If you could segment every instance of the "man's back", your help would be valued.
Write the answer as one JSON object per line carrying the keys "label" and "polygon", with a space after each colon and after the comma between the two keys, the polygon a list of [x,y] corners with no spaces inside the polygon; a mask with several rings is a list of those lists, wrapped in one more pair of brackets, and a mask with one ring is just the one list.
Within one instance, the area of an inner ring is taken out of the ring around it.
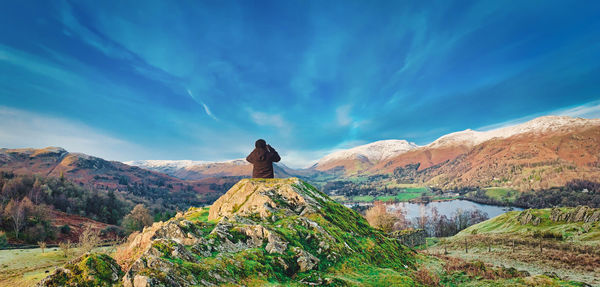
{"label": "man's back", "polygon": [[266,145],[266,143],[263,139],[256,142],[256,148],[247,156],[246,160],[253,164],[253,178],[274,178],[273,166],[273,162],[277,162],[281,159],[277,152],[270,145]]}

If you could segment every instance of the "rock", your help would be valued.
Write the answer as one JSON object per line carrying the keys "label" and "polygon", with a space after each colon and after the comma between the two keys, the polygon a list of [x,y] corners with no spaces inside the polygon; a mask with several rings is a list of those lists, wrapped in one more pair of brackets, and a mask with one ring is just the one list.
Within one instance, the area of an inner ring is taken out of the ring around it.
{"label": "rock", "polygon": [[564,209],[566,208],[561,209],[556,207],[551,210],[550,219],[555,222],[583,222],[587,223],[600,221],[600,209],[596,208],[596,209],[585,206],[579,206],[575,208]]}
{"label": "rock", "polygon": [[136,275],[134,278],[133,283],[133,287],[147,287],[149,286],[148,279],[150,279],[146,276]]}
{"label": "rock", "polygon": [[222,196],[210,207],[208,220],[213,220],[227,216],[231,216],[235,214],[243,216],[257,215],[264,219],[272,217],[276,210],[284,211],[285,215],[304,214],[315,212],[316,198],[323,198],[318,194],[307,194],[302,188],[294,188],[303,184],[299,179],[295,178],[273,180],[265,179],[260,180],[254,179],[243,179],[231,188],[227,193]]}
{"label": "rock", "polygon": [[270,253],[280,253],[280,254],[284,253],[287,248],[287,244],[288,243],[283,240],[279,236],[274,233],[270,232],[268,236],[268,243],[264,249]]}
{"label": "rock", "polygon": [[291,250],[296,254],[297,262],[300,268],[300,272],[306,272],[306,271],[314,269],[320,261],[320,260],[311,254],[298,247],[295,247]]}
{"label": "rock", "polygon": [[530,208],[526,210],[521,212],[517,218],[521,225],[531,224],[535,226],[539,224],[541,221],[541,219],[533,214]]}

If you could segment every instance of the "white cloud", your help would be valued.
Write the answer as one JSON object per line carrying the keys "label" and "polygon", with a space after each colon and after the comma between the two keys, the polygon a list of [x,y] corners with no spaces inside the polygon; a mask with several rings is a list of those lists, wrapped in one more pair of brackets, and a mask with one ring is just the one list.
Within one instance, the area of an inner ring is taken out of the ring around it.
{"label": "white cloud", "polygon": [[120,139],[112,137],[83,124],[56,117],[41,115],[23,110],[0,106],[0,147],[7,148],[43,148],[49,146],[57,146],[65,148],[70,152],[79,152],[99,157],[110,160],[123,160],[130,159],[134,154],[137,156],[147,156],[152,155],[142,147]]}
{"label": "white cloud", "polygon": [[258,125],[263,126],[271,126],[279,128],[284,131],[288,131],[290,129],[290,125],[281,115],[277,114],[269,114],[261,112],[253,111],[249,111],[251,119]]}
{"label": "white cloud", "polygon": [[596,118],[600,118],[600,101],[595,101],[583,105],[564,109],[556,111],[556,114],[574,117],[588,118],[589,119]]}
{"label": "white cloud", "polygon": [[563,108],[547,112],[541,113],[532,114],[527,116],[507,121],[478,128],[478,130],[485,131],[511,126],[523,123],[541,116],[553,115],[564,116],[587,118],[588,119],[600,118],[600,101],[594,101],[579,106]]}
{"label": "white cloud", "polygon": [[338,107],[336,110],[336,115],[337,121],[340,126],[347,126],[352,123],[353,119],[350,116],[350,112],[353,106],[349,105],[345,105]]}

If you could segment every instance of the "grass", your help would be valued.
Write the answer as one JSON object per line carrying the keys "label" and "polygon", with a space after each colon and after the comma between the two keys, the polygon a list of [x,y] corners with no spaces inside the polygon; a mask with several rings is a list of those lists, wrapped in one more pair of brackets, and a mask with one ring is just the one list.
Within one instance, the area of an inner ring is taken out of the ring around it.
{"label": "grass", "polygon": [[[555,222],[550,220],[551,209],[534,209],[526,211],[512,211],[470,227],[449,238],[442,239],[424,252],[431,254],[440,254],[447,250],[450,256],[467,260],[479,260],[497,266],[502,265],[528,271],[532,274],[542,274],[546,272],[555,272],[562,278],[567,277],[571,280],[586,282],[596,286],[600,286],[600,252],[596,249],[600,242],[600,222],[591,223],[577,222]],[[520,223],[518,216],[528,213],[541,219],[538,225]],[[564,212],[572,212],[575,208],[560,208]],[[465,249],[465,240],[469,246],[468,253]],[[563,286],[577,286],[571,282]],[[543,244],[540,252],[540,244]]]}
{"label": "grass", "polygon": [[[401,201],[409,201],[420,197],[424,193],[429,196],[432,195],[427,187],[411,186],[409,187],[403,187],[403,190],[394,195],[370,196],[372,195],[356,196],[352,197],[352,202],[372,202],[376,200],[381,201],[394,201],[392,200]],[[333,198],[339,201],[342,200],[342,201],[346,199],[346,197],[337,197]]]}
{"label": "grass", "polygon": [[489,188],[485,188],[486,194],[489,197],[499,201],[502,201],[506,199],[510,202],[514,202],[514,201],[518,195],[519,192],[515,190],[509,188],[499,187],[487,187]]}
{"label": "grass", "polygon": [[[0,250],[0,271],[0,286],[32,286],[45,277],[53,272],[59,266],[63,265],[73,257],[65,258],[62,252],[56,248],[47,248],[43,254],[39,248],[34,249],[24,249]],[[103,247],[95,250],[105,251],[111,247]]]}
{"label": "grass", "polygon": [[353,201],[358,202],[371,202],[375,200],[375,197],[367,195],[368,196],[357,196],[353,197]]}
{"label": "grass", "polygon": [[[596,245],[600,244],[600,222],[586,226],[590,229],[586,232],[584,227],[585,223],[581,222],[554,222],[549,219],[551,209],[533,209],[529,211],[535,216],[542,218],[539,225],[527,224],[523,225],[519,223],[518,218],[520,211],[511,211],[491,219],[469,227],[456,235],[456,237],[466,236],[474,234],[506,234],[522,236],[530,236],[536,232],[551,232],[557,234],[561,234],[563,238],[576,242],[592,245]],[[572,210],[568,208],[562,208],[563,211]]]}

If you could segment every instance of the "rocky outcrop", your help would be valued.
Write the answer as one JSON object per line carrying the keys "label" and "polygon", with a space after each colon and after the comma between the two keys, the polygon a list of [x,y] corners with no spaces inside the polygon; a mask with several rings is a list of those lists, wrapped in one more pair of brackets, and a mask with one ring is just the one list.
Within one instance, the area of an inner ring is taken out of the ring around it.
{"label": "rocky outcrop", "polygon": [[279,215],[287,216],[314,213],[315,209],[318,205],[318,200],[324,200],[323,195],[299,188],[302,184],[297,178],[291,178],[287,179],[261,179],[243,180],[231,188],[226,194],[221,197],[210,207],[208,220],[214,220],[225,217],[230,217],[234,215],[245,216],[257,215],[264,219],[270,217],[279,212]]}
{"label": "rocky outcrop", "polygon": [[575,208],[558,208],[556,207],[552,209],[549,217],[551,221],[558,222],[582,222],[587,223],[596,222],[600,221],[600,209],[596,208],[591,208],[587,206],[579,206]]}
{"label": "rocky outcrop", "polygon": [[521,225],[532,224],[532,225],[536,226],[541,223],[541,219],[537,216],[535,215],[531,209],[526,209],[528,210],[523,211],[518,215],[517,219]]}
{"label": "rocky outcrop", "polygon": [[[284,179],[243,179],[209,208],[192,208],[184,213],[180,213],[168,221],[156,223],[131,239],[119,252],[128,256],[119,256],[124,273],[119,273],[117,280],[125,287],[174,286],[208,286],[231,285],[261,286],[268,281],[278,285],[322,285],[337,286],[350,284],[330,273],[338,265],[349,261],[372,265],[368,268],[407,268],[413,265],[414,253],[398,241],[370,227],[364,218],[355,212],[333,201],[326,195],[296,178]],[[63,272],[48,278],[45,282],[64,277]],[[114,278],[104,276],[103,282],[114,283]],[[93,274],[89,278],[96,280]]]}

